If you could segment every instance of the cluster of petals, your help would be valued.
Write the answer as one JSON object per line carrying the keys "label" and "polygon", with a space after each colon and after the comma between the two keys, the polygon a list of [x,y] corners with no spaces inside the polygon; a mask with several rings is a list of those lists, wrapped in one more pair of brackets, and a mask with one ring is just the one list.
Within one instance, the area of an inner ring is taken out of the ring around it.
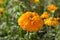
{"label": "cluster of petals", "polygon": [[47,12],[43,12],[43,15],[42,13],[41,18],[47,18],[51,15]]}
{"label": "cluster of petals", "polygon": [[53,12],[59,8],[55,5],[53,4],[51,4],[48,6],[48,10],[51,12]]}
{"label": "cluster of petals", "polygon": [[42,29],[43,23],[42,18],[37,14],[39,13],[33,12],[27,12],[23,14],[19,17],[18,21],[18,25],[20,25],[20,27],[24,30],[31,32],[38,31],[40,29]]}
{"label": "cluster of petals", "polygon": [[44,20],[44,24],[48,25],[49,26],[57,26],[58,24],[58,20],[59,19],[55,18],[50,17],[50,18]]}
{"label": "cluster of petals", "polygon": [[40,0],[34,0],[35,4],[36,3],[40,2]]}

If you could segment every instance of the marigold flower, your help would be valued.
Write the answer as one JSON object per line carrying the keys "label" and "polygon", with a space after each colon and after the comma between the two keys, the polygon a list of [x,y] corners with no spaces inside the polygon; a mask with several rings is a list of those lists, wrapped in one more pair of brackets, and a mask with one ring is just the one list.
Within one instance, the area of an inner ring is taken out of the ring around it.
{"label": "marigold flower", "polygon": [[52,24],[52,20],[51,22],[52,18],[51,16],[50,18],[44,19],[44,24],[48,25],[49,26],[53,25]]}
{"label": "marigold flower", "polygon": [[4,10],[4,8],[0,8],[0,12],[3,12]]}
{"label": "marigold flower", "polygon": [[60,21],[60,18],[54,18],[54,20],[58,21],[59,19]]}
{"label": "marigold flower", "polygon": [[40,16],[43,18],[47,18],[51,15],[47,13],[49,12],[42,12],[44,13]]}
{"label": "marigold flower", "polygon": [[38,31],[40,29],[42,29],[43,23],[41,18],[37,13],[33,12],[27,12],[23,14],[22,15],[18,20],[18,25],[20,25],[23,30],[26,30],[31,32]]}
{"label": "marigold flower", "polygon": [[53,12],[58,9],[56,5],[52,4],[51,3],[48,7],[48,10],[51,12]]}
{"label": "marigold flower", "polygon": [[58,21],[53,19],[52,17],[49,18],[44,20],[44,24],[48,25],[49,26],[54,26],[58,25]]}
{"label": "marigold flower", "polygon": [[4,3],[2,2],[4,1],[0,0],[0,4]]}
{"label": "marigold flower", "polygon": [[34,0],[35,3],[37,3],[41,0]]}
{"label": "marigold flower", "polygon": [[52,20],[52,25],[54,26],[58,25],[58,21],[54,20],[53,22]]}

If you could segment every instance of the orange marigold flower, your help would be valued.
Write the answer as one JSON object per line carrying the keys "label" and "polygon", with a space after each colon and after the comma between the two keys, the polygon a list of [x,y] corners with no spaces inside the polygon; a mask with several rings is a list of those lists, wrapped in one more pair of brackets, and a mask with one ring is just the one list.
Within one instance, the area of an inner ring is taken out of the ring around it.
{"label": "orange marigold flower", "polygon": [[47,18],[51,15],[47,13],[49,12],[42,12],[44,13],[40,16],[43,18]]}
{"label": "orange marigold flower", "polygon": [[56,5],[52,4],[51,3],[48,7],[48,10],[51,12],[53,12],[58,9]]}
{"label": "orange marigold flower", "polygon": [[31,32],[38,31],[40,29],[42,29],[43,23],[41,18],[37,13],[33,12],[27,12],[23,14],[22,15],[18,20],[18,25],[20,25],[23,30],[26,30]]}
{"label": "orange marigold flower", "polygon": [[34,0],[35,3],[37,3],[41,0]]}
{"label": "orange marigold flower", "polygon": [[3,12],[4,10],[4,8],[0,8],[0,12]]}
{"label": "orange marigold flower", "polygon": [[4,1],[0,0],[0,4],[4,3],[2,2]]}
{"label": "orange marigold flower", "polygon": [[58,21],[59,19],[60,21],[60,18],[54,18],[54,20]]}
{"label": "orange marigold flower", "polygon": [[52,20],[52,25],[54,26],[58,25],[58,21],[54,20],[53,22]]}
{"label": "orange marigold flower", "polygon": [[44,24],[48,25],[49,26],[54,26],[58,25],[58,21],[53,19],[52,17],[49,18],[44,20]]}

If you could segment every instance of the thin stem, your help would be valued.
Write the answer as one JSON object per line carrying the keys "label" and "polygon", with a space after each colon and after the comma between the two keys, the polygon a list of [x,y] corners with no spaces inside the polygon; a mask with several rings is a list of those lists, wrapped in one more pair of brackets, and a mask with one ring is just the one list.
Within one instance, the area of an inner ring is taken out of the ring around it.
{"label": "thin stem", "polygon": [[27,30],[27,40],[29,40],[29,32]]}

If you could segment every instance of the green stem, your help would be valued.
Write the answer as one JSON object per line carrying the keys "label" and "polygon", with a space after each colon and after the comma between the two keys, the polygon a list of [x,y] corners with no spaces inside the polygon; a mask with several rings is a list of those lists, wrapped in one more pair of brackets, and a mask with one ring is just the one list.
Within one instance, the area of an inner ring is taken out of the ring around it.
{"label": "green stem", "polygon": [[27,30],[27,40],[29,40],[29,32]]}
{"label": "green stem", "polygon": [[55,12],[51,13],[52,17],[54,17],[54,13]]}
{"label": "green stem", "polygon": [[51,26],[48,27],[46,24],[47,32],[48,33],[52,32],[51,31]]}

